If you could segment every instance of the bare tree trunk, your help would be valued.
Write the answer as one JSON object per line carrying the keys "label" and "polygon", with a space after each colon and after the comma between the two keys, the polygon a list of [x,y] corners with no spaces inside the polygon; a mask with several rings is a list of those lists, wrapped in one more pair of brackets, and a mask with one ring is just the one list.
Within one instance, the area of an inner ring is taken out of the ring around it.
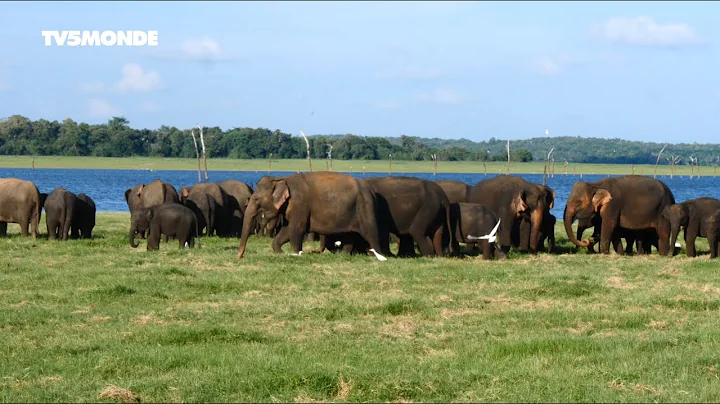
{"label": "bare tree trunk", "polygon": [[268,172],[270,175],[272,168],[272,155],[274,154],[270,153],[269,159],[268,161],[269,165]]}
{"label": "bare tree trunk", "polygon": [[205,177],[206,181],[209,179],[208,176],[207,159],[206,154],[206,148],[205,146],[203,133],[202,126],[198,125],[199,127],[200,133],[200,137],[203,157],[205,169]]}
{"label": "bare tree trunk", "polygon": [[201,170],[200,161],[200,157],[196,138],[194,134],[194,129],[192,129],[191,132],[196,153],[197,162],[198,166],[198,183],[202,183]]}
{"label": "bare tree trunk", "polygon": [[487,169],[486,164],[487,163],[483,162],[484,171],[484,175],[487,176]]}
{"label": "bare tree trunk", "polygon": [[306,145],[307,158],[310,172],[312,172],[311,154],[310,151],[309,142],[306,136],[302,130],[300,130],[300,132],[305,141]]}
{"label": "bare tree trunk", "polygon": [[666,143],[660,151],[657,158],[653,174],[653,178],[657,177],[656,176],[657,167],[662,153],[665,149],[667,146],[667,144]]}
{"label": "bare tree trunk", "polygon": [[387,174],[391,175],[392,169],[392,154],[389,154],[389,173]]}
{"label": "bare tree trunk", "polygon": [[542,180],[542,184],[545,185],[546,185],[547,171],[548,165],[547,162],[544,166],[544,171]]}
{"label": "bare tree trunk", "polygon": [[506,148],[507,150],[507,156],[508,160],[507,169],[507,175],[511,174],[510,173],[510,142],[508,139]]}

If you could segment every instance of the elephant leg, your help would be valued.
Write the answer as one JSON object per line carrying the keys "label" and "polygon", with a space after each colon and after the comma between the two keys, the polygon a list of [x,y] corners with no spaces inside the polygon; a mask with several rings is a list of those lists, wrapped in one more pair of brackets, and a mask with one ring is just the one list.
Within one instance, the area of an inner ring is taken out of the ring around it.
{"label": "elephant leg", "polygon": [[492,242],[491,247],[493,249],[495,258],[498,259],[503,260],[507,258],[507,256],[502,250],[498,244]]}
{"label": "elephant leg", "polygon": [[670,239],[671,227],[669,222],[665,220],[661,220],[656,230],[658,237],[658,253],[662,256],[668,256],[670,249],[669,241]]}
{"label": "elephant leg", "polygon": [[163,241],[164,243],[168,243],[169,239],[169,236],[167,235],[163,235]]}
{"label": "elephant leg", "polygon": [[432,241],[433,247],[436,255],[440,257],[444,256],[443,240],[444,234],[444,226],[440,225],[434,233]]}
{"label": "elephant leg", "polygon": [[696,255],[695,242],[700,230],[699,225],[699,219],[697,220],[690,220],[690,221],[687,227],[684,231],[686,246],[686,253],[688,257],[695,257]]}
{"label": "elephant leg", "polygon": [[294,253],[298,253],[302,251],[303,243],[305,236],[304,226],[292,225],[292,224],[286,227],[289,229],[289,239],[292,249]]}
{"label": "elephant leg", "polygon": [[615,220],[607,219],[603,219],[601,227],[601,235],[599,252],[603,254],[609,254],[610,250],[610,245],[616,228],[615,224]]}
{"label": "elephant leg", "polygon": [[273,237],[271,245],[272,245],[273,252],[278,253],[282,253],[282,246],[290,241],[290,230],[289,226],[285,226]]}
{"label": "elephant leg", "polygon": [[6,222],[0,222],[0,237],[6,237],[7,235],[7,227],[8,223]]}
{"label": "elephant leg", "polygon": [[29,234],[29,227],[30,223],[29,220],[25,219],[21,219],[19,222],[22,237],[27,237]]}
{"label": "elephant leg", "polygon": [[519,235],[518,246],[520,251],[525,252],[530,251],[530,244],[531,224],[529,221],[522,219],[519,224]]}
{"label": "elephant leg", "polygon": [[482,255],[484,260],[488,260],[492,259],[493,253],[491,246],[491,244],[487,241],[489,240],[481,240],[480,242],[482,250]]}
{"label": "elephant leg", "polygon": [[710,248],[710,259],[712,259],[717,258],[718,252],[718,233],[720,233],[720,229],[710,229],[708,232],[708,240]]}
{"label": "elephant leg", "polygon": [[398,237],[398,252],[397,256],[404,258],[413,258],[418,256],[415,249],[415,242],[412,236],[408,235],[402,235]]}

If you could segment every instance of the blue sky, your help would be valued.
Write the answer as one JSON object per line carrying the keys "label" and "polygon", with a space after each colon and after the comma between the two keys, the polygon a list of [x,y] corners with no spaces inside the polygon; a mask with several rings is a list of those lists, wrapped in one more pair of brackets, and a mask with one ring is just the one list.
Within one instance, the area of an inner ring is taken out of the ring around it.
{"label": "blue sky", "polygon": [[[240,126],[265,127],[298,135],[301,129],[309,134],[348,133],[371,136],[413,136],[485,140],[491,137],[515,139],[543,136],[547,128],[551,136],[611,137],[662,142],[715,142],[720,131],[720,37],[720,2],[385,2],[0,2],[0,44],[5,54],[0,60],[0,114],[100,123],[115,115],[125,116],[133,127],[155,128],[166,124],[188,129],[197,123],[227,129]],[[151,48],[45,47],[41,30],[159,30],[159,46]]]}

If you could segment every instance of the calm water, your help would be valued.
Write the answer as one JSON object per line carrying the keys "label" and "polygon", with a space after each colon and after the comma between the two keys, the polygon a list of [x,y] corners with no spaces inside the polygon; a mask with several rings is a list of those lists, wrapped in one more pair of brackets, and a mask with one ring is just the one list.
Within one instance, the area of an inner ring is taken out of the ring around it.
{"label": "calm water", "polygon": [[[140,183],[148,183],[156,179],[160,179],[173,185],[178,189],[183,186],[196,184],[198,171],[161,170],[157,171],[135,170],[67,169],[46,169],[0,168],[0,178],[13,177],[29,180],[35,183],[41,192],[49,193],[56,187],[61,186],[75,193],[85,193],[93,198],[99,211],[128,212],[124,196],[125,190]],[[666,177],[657,177],[669,186],[678,202],[703,196],[720,198],[720,177],[709,176],[691,180],[686,176],[672,178]],[[561,174],[547,180],[547,184],[556,191],[556,202],[552,213],[560,219],[572,185],[579,180],[592,182],[608,176],[604,175],[589,175],[577,176]],[[214,182],[229,179],[236,179],[247,183],[254,187],[258,180],[268,172],[262,172],[209,171],[210,181]],[[462,181],[472,185],[484,179],[493,177],[498,174],[448,174],[412,173],[406,175],[429,179],[446,179]],[[520,176],[529,181],[542,184],[542,174],[525,174]],[[353,173],[352,175],[360,178],[372,176],[386,176],[388,173]],[[287,175],[293,172],[273,172],[272,175]],[[399,172],[392,175],[404,175]]]}

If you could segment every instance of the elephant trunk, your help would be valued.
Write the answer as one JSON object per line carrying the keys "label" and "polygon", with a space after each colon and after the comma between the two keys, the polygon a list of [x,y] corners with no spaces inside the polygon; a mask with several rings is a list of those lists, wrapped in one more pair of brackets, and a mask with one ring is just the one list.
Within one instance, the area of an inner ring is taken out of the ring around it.
{"label": "elephant trunk", "polygon": [[137,248],[139,244],[135,242],[135,236],[136,232],[135,228],[133,228],[131,227],[129,235],[129,239],[131,247],[136,248]]}
{"label": "elephant trunk", "polygon": [[670,253],[672,255],[676,254],[675,253],[677,238],[678,237],[681,226],[678,220],[669,220],[671,227]]}
{"label": "elephant trunk", "polygon": [[544,213],[542,208],[538,207],[535,211],[532,212],[530,218],[531,223],[530,246],[530,250],[535,253],[537,250],[540,232],[542,228],[543,214]]}
{"label": "elephant trunk", "polygon": [[566,206],[563,220],[565,229],[569,239],[572,243],[579,247],[588,247],[590,244],[590,240],[584,239],[586,240],[579,241],[575,235],[572,230],[572,223],[575,218],[575,210],[570,208]]}
{"label": "elephant trunk", "polygon": [[239,259],[243,258],[247,243],[249,237],[258,211],[258,207],[256,201],[250,201],[246,209],[243,224],[241,236],[241,240],[239,250],[237,256],[238,260]]}

